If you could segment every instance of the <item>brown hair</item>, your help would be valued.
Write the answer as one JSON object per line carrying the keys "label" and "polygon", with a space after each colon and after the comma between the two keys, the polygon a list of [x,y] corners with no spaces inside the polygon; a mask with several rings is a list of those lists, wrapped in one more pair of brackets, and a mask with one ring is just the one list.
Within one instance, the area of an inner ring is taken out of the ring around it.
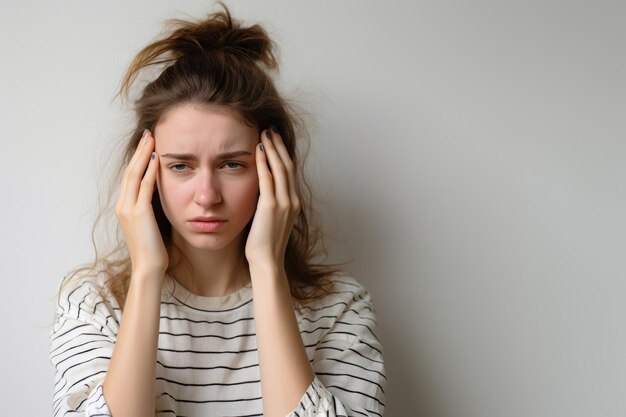
{"label": "brown hair", "polygon": [[[296,147],[306,135],[296,135],[300,122],[277,91],[269,74],[271,70],[277,70],[277,61],[273,51],[274,45],[265,30],[257,24],[245,27],[232,18],[226,6],[220,3],[223,10],[209,15],[206,19],[194,22],[176,19],[167,21],[174,27],[170,34],[147,45],[134,58],[123,78],[118,94],[123,100],[129,97],[132,86],[141,70],[160,65],[165,65],[157,78],[145,86],[135,103],[136,125],[127,142],[114,180],[119,184],[119,174],[130,161],[145,128],[153,131],[158,121],[170,109],[181,104],[224,106],[236,111],[249,124],[261,130],[271,127],[280,134],[296,167],[302,167]],[[336,266],[316,264],[312,261],[319,253],[322,233],[311,225],[311,191],[301,174],[301,169],[296,169],[302,206],[287,245],[284,265],[289,281],[292,297],[301,305],[332,292],[332,282],[327,278],[338,271]],[[123,307],[131,276],[131,262],[125,243],[117,230],[117,246],[99,258],[95,240],[95,229],[102,215],[101,211],[94,224],[93,241],[96,255],[93,264],[75,271],[87,270],[106,274],[106,289]],[[172,247],[171,226],[162,209],[156,188],[151,203],[163,240],[168,250]]]}

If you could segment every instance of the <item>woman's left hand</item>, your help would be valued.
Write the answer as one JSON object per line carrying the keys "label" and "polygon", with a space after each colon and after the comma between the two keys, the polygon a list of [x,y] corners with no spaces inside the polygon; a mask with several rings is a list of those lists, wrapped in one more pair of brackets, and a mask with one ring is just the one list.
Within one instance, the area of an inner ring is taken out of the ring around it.
{"label": "woman's left hand", "polygon": [[256,149],[256,163],[259,180],[260,193],[257,208],[247,240],[245,250],[245,255],[250,265],[260,265],[280,268],[283,271],[285,251],[296,218],[301,208],[294,165],[280,135],[276,132],[270,129],[261,132],[261,142]]}

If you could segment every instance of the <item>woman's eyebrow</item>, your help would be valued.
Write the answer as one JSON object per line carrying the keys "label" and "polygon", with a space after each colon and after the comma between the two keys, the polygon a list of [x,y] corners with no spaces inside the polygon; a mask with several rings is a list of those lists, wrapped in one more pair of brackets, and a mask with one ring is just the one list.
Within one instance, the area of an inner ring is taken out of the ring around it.
{"label": "woman's eyebrow", "polygon": [[226,152],[218,155],[216,159],[228,159],[240,157],[245,156],[250,156],[254,155],[252,153],[248,151],[240,150],[241,151],[236,151]]}
{"label": "woman's eyebrow", "polygon": [[[179,160],[184,161],[197,162],[198,158],[194,154],[184,153],[168,153],[161,155],[161,158],[166,158]],[[235,158],[243,156],[251,156],[252,154],[251,152],[240,150],[242,151],[235,151],[223,153],[218,155],[216,159],[228,159]]]}
{"label": "woman's eyebrow", "polygon": [[161,158],[166,158],[179,160],[186,161],[197,161],[198,158],[195,155],[191,154],[182,154],[166,153],[168,154],[163,154],[162,153]]}

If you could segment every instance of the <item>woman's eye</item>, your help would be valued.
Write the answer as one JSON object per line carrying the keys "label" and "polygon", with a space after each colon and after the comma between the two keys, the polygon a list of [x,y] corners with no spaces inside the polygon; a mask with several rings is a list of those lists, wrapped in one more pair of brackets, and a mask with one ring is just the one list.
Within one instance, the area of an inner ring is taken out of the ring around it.
{"label": "woman's eye", "polygon": [[183,172],[188,167],[184,164],[174,164],[170,166],[170,169],[175,172]]}
{"label": "woman's eye", "polygon": [[228,162],[224,164],[225,167],[232,170],[239,169],[243,167],[243,165],[237,162]]}

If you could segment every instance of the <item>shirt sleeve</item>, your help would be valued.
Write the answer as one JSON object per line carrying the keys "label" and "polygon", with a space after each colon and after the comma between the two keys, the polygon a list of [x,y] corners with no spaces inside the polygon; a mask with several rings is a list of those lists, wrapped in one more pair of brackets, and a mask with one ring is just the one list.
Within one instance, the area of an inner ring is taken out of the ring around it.
{"label": "shirt sleeve", "polygon": [[118,321],[115,315],[115,309],[102,298],[96,284],[90,281],[82,281],[62,286],[58,302],[55,320],[50,337],[50,360],[55,369],[55,381],[53,399],[53,416],[58,417],[73,416],[110,417],[110,413],[104,397],[102,387],[113,350]]}
{"label": "shirt sleeve", "polygon": [[374,307],[369,293],[359,284],[350,283],[351,293],[344,311],[337,319],[332,327],[319,342],[316,348],[312,365],[315,373],[314,379],[297,406],[287,417],[361,417],[383,417],[385,405],[384,389],[386,380],[382,346],[376,334],[376,320]]}

